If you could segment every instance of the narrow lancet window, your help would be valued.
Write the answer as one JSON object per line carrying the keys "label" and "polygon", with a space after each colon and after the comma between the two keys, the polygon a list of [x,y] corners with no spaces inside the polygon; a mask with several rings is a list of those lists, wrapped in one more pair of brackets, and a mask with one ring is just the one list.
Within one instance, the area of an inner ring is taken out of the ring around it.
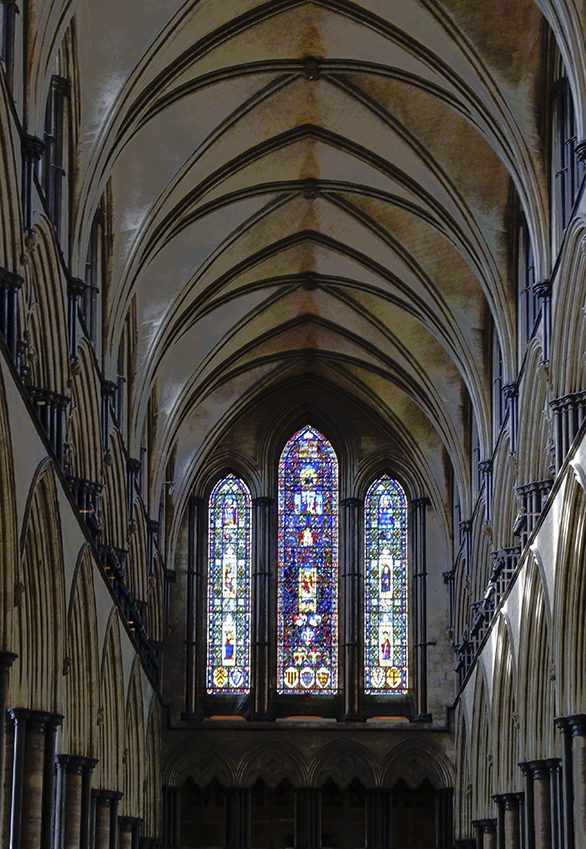
{"label": "narrow lancet window", "polygon": [[251,639],[251,495],[245,483],[232,474],[219,481],[210,495],[208,531],[209,539],[208,551],[207,692],[211,694],[245,694],[250,691],[251,683],[250,643]]}
{"label": "narrow lancet window", "polygon": [[405,693],[408,686],[408,621],[407,540],[407,501],[405,493],[399,483],[386,475],[371,484],[365,503],[365,574],[364,587],[365,599],[364,622],[365,636],[364,680],[366,694]]}
{"label": "narrow lancet window", "polygon": [[279,467],[279,550],[278,583],[278,690],[281,694],[297,694],[336,693],[338,685],[338,461],[330,442],[312,426],[305,426],[288,441],[281,457]]}

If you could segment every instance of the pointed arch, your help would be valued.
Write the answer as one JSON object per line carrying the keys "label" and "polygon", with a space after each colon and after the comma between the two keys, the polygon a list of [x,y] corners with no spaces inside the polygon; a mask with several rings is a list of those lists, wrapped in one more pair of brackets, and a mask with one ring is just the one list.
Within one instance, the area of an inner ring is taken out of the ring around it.
{"label": "pointed arch", "polygon": [[388,475],[384,475],[372,483],[365,497],[364,550],[364,684],[367,694],[405,693],[409,685],[408,643],[408,584],[407,541],[408,521],[407,498],[402,486]]}
{"label": "pointed arch", "polygon": [[99,671],[99,654],[97,630],[97,617],[93,575],[93,562],[88,545],[81,553],[78,561],[69,608],[65,659],[67,706],[65,725],[69,738],[69,752],[86,756],[94,756],[98,747],[97,736],[98,702],[100,688]]}
{"label": "pointed arch", "polygon": [[495,786],[499,792],[508,792],[514,790],[517,765],[519,759],[518,736],[518,717],[516,705],[516,682],[514,672],[514,663],[507,624],[505,618],[500,616],[498,626],[498,636],[494,661],[493,684],[493,715],[491,725],[493,734],[492,751],[496,754],[495,775]]}
{"label": "pointed arch", "polygon": [[2,506],[0,513],[0,552],[2,567],[0,571],[0,649],[14,650],[12,633],[14,610],[14,587],[19,558],[18,525],[15,492],[14,460],[12,450],[12,437],[8,414],[3,374],[0,369],[0,502]]}
{"label": "pointed arch", "polygon": [[244,481],[230,473],[218,482],[210,494],[208,513],[208,596],[207,619],[207,692],[214,694],[247,694],[251,689],[251,585],[252,581],[251,542],[252,505],[250,491]]}
{"label": "pointed arch", "polygon": [[338,461],[331,443],[311,425],[307,425],[294,434],[283,449],[279,464],[279,544],[277,630],[277,689],[280,694],[336,693],[338,685]]}
{"label": "pointed arch", "polygon": [[142,682],[142,669],[140,661],[137,657],[134,662],[130,678],[126,710],[126,723],[124,757],[124,790],[123,807],[127,815],[142,816],[144,797],[144,784],[146,776],[146,766],[145,762],[146,746],[144,715],[144,698]]}
{"label": "pointed arch", "polygon": [[71,472],[74,476],[86,479],[96,483],[100,482],[102,475],[101,460],[102,456],[101,437],[101,413],[99,401],[101,390],[94,362],[94,356],[89,342],[83,338],[77,350],[78,364],[71,382],[71,407],[69,413],[67,439],[70,449],[69,459]]}
{"label": "pointed arch", "polygon": [[27,513],[23,527],[20,567],[16,586],[15,649],[19,656],[18,703],[37,709],[61,713],[63,705],[63,691],[64,636],[66,625],[65,602],[65,582],[61,526],[54,472],[51,464],[46,463],[41,468],[32,485]]}
{"label": "pointed arch", "polygon": [[100,735],[100,752],[99,756],[101,781],[104,787],[117,790],[122,787],[123,775],[121,770],[125,739],[126,705],[125,701],[119,614],[114,608],[111,613],[104,644],[101,678]]}

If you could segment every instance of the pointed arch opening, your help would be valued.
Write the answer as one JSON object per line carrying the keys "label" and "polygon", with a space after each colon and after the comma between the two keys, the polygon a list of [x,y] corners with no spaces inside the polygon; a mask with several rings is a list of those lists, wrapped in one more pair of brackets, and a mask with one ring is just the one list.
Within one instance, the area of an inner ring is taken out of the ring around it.
{"label": "pointed arch opening", "polygon": [[371,485],[365,498],[364,571],[364,686],[367,695],[387,695],[391,693],[406,693],[409,680],[408,645],[408,542],[407,497],[401,485],[389,476],[384,474]]}
{"label": "pointed arch opening", "polygon": [[208,524],[207,684],[207,694],[248,694],[251,686],[251,494],[245,483],[233,474],[229,474],[217,483],[209,497]]}
{"label": "pointed arch opening", "polygon": [[338,565],[339,481],[338,460],[331,443],[314,427],[307,425],[293,435],[284,448],[279,463],[278,542],[277,675],[277,689],[280,694],[335,694],[338,689]]}

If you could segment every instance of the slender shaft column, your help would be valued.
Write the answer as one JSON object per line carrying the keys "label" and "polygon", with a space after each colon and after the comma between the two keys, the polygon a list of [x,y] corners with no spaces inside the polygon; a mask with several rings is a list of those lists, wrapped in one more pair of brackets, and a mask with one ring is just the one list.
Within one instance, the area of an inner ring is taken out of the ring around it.
{"label": "slender shaft column", "polygon": [[171,786],[163,786],[163,843],[164,849],[176,849],[180,844],[180,796],[179,789]]}
{"label": "slender shaft column", "polygon": [[349,498],[342,501],[342,532],[341,537],[343,548],[342,553],[343,631],[344,671],[344,689],[345,719],[355,718],[359,715],[360,670],[361,666],[359,654],[360,638],[360,569],[363,516],[363,504],[359,499]]}
{"label": "slender shaft column", "polygon": [[81,805],[81,815],[80,838],[79,845],[81,849],[91,849],[92,823],[92,797],[91,792],[92,774],[94,769],[97,764],[97,760],[93,758],[84,758],[82,770]]}
{"label": "slender shaft column", "polygon": [[572,737],[570,725],[565,718],[561,717],[555,720],[556,725],[562,733],[563,747],[562,770],[562,808],[563,812],[562,821],[562,849],[575,849],[573,813],[574,809],[573,770],[572,743]]}
{"label": "slender shaft column", "polygon": [[412,534],[414,554],[414,592],[415,646],[417,662],[416,669],[417,690],[416,694],[418,719],[425,721],[430,721],[432,716],[428,713],[427,694],[427,652],[428,648],[427,627],[427,555],[426,510],[430,503],[427,497],[415,499],[412,503]]}
{"label": "slender shaft column", "polygon": [[519,766],[523,774],[525,783],[524,802],[524,842],[523,849],[536,849],[535,842],[534,792],[533,783],[533,773],[529,763],[520,763]]}
{"label": "slender shaft column", "polygon": [[225,849],[248,849],[249,845],[250,823],[250,792],[248,788],[231,787],[226,790],[225,827]]}
{"label": "slender shaft column", "polygon": [[388,849],[391,845],[391,802],[389,790],[382,788],[371,788],[367,790],[367,849]]}
{"label": "slender shaft column", "polygon": [[109,849],[119,849],[118,809],[123,795],[123,792],[113,792],[111,797],[110,814],[110,820]]}
{"label": "slender shaft column", "polygon": [[31,712],[26,709],[12,709],[9,714],[13,727],[13,754],[12,777],[12,797],[10,811],[10,849],[20,849],[21,845],[23,812],[23,799],[27,725]]}
{"label": "slender shaft column", "polygon": [[552,849],[563,849],[562,822],[563,813],[562,804],[562,791],[561,759],[556,758],[552,758],[545,761],[547,767],[549,771],[550,797],[551,845]]}
{"label": "slender shaft column", "polygon": [[55,849],[79,849],[83,846],[82,835],[87,849],[88,844],[90,811],[88,801],[90,797],[88,778],[91,782],[91,772],[97,761],[85,757],[66,755],[60,755],[56,757],[57,775],[57,806],[55,820]]}
{"label": "slender shaft column", "polygon": [[502,832],[503,842],[498,849],[521,849],[521,821],[520,817],[521,795],[518,793],[508,793],[502,795],[503,828]]}
{"label": "slender shaft column", "polygon": [[119,849],[132,849],[134,826],[134,818],[126,816],[118,817],[119,847]]}
{"label": "slender shaft column", "polygon": [[586,847],[586,714],[580,714],[566,717],[567,722],[570,730],[572,743],[572,774],[574,809],[574,837],[576,849]]}
{"label": "slender shaft column", "polygon": [[202,592],[202,565],[204,553],[203,548],[203,527],[205,516],[205,511],[202,499],[192,496],[189,501],[188,512],[187,596],[186,653],[186,685],[185,708],[186,714],[192,717],[199,716],[197,669],[199,669],[202,658],[201,648],[199,640],[200,625],[198,612],[200,608],[198,603]]}
{"label": "slender shaft column", "polygon": [[549,780],[550,772],[544,760],[530,761],[528,765],[532,772],[534,805],[534,823],[535,845],[537,849],[551,849],[551,806]]}
{"label": "slender shaft column", "polygon": [[272,553],[273,499],[266,497],[258,497],[253,502],[253,543],[254,547],[253,560],[253,597],[254,601],[253,640],[254,715],[256,719],[269,718],[269,673],[270,661],[269,656],[270,612],[270,581]]}
{"label": "slender shaft column", "polygon": [[320,849],[321,843],[321,797],[320,790],[316,788],[298,788],[296,792],[296,814],[295,843],[296,849]]}
{"label": "slender shaft column", "polygon": [[[57,732],[63,720],[63,716],[58,714],[50,714],[45,726],[45,741],[43,756],[43,791],[42,814],[41,849],[54,849],[54,817],[55,795],[55,765]],[[29,724],[29,734],[31,729]]]}
{"label": "slender shaft column", "polygon": [[436,791],[436,843],[437,849],[452,849],[454,840],[453,831],[453,797],[454,793],[453,788],[441,788]]}
{"label": "slender shaft column", "polygon": [[116,836],[112,831],[112,820],[117,821],[117,810],[122,794],[118,792],[104,789],[97,789],[92,791],[92,795],[95,809],[94,824],[94,834],[93,849],[115,849],[115,844]]}
{"label": "slender shaft column", "polygon": [[475,827],[477,836],[477,843],[478,849],[496,849],[497,843],[497,820],[492,818],[473,821],[472,825]]}
{"label": "slender shaft column", "polygon": [[[0,653],[0,830],[3,830],[4,815],[5,807],[5,776],[6,722],[7,694],[10,668],[18,656],[11,652],[4,651]],[[5,845],[3,839],[0,847]]]}

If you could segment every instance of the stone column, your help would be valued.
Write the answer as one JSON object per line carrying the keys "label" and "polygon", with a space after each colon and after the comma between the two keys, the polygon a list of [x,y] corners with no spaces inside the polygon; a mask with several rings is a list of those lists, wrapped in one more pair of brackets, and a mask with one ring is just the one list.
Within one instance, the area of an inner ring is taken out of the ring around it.
{"label": "stone column", "polygon": [[356,719],[359,713],[359,695],[361,691],[360,658],[360,570],[363,517],[363,504],[358,498],[347,498],[342,501],[341,519],[342,569],[342,605],[344,689],[344,719]]}
{"label": "stone column", "polygon": [[497,843],[496,839],[497,833],[497,820],[492,818],[473,821],[472,824],[475,828],[477,836],[477,845],[478,849],[497,849]]}
{"label": "stone column", "polygon": [[122,816],[118,818],[119,845],[119,849],[138,849],[140,837],[140,833],[142,824],[142,819],[128,816]]}
{"label": "stone column", "polygon": [[573,821],[574,829],[574,844],[577,849],[581,849],[586,846],[586,714],[577,714],[566,717],[566,721],[571,735],[572,749],[572,774],[574,813]]}
{"label": "stone column", "polygon": [[549,780],[550,772],[544,760],[535,760],[527,764],[532,773],[533,785],[534,827],[535,843],[536,849],[551,849],[551,806]]}
{"label": "stone column", "polygon": [[295,849],[319,849],[321,842],[321,794],[319,788],[298,788],[296,791],[295,822]]}
{"label": "stone column", "polygon": [[3,826],[5,806],[5,773],[6,725],[5,718],[6,714],[8,685],[10,668],[18,656],[11,652],[4,651],[0,653],[0,831],[3,831]]}
{"label": "stone column", "polygon": [[550,797],[551,805],[550,810],[551,832],[551,845],[552,849],[563,849],[562,834],[562,820],[563,816],[562,799],[562,778],[561,759],[555,758],[550,758],[545,761],[547,767],[549,771]]}
{"label": "stone column", "polygon": [[10,836],[10,849],[53,849],[54,766],[56,733],[63,716],[43,712],[17,708],[10,711],[9,715],[14,727],[14,738],[12,776],[12,794]]}
{"label": "stone column", "polygon": [[92,793],[95,808],[93,849],[116,849],[117,839],[117,829],[118,807],[122,796],[121,792],[102,789],[94,789]]}
{"label": "stone column", "polygon": [[80,841],[79,843],[80,849],[91,849],[92,843],[92,797],[91,792],[92,774],[94,769],[98,762],[97,759],[88,757],[83,759],[82,774],[81,801],[81,812]]}
{"label": "stone column", "polygon": [[453,831],[453,799],[454,793],[453,788],[441,788],[436,791],[436,843],[437,849],[452,849],[454,840]]}
{"label": "stone column", "polygon": [[520,811],[522,799],[521,794],[516,793],[501,794],[502,826],[502,843],[499,835],[499,845],[498,849],[521,849],[521,824]]}
{"label": "stone column", "polygon": [[253,600],[254,606],[253,629],[253,668],[254,714],[255,719],[267,719],[270,713],[269,698],[270,663],[269,652],[271,611],[270,596],[270,586],[273,516],[273,499],[266,497],[260,497],[253,500]]}
{"label": "stone column", "polygon": [[248,788],[232,787],[226,789],[225,800],[225,849],[248,849],[249,845],[250,825],[250,792]]}
{"label": "stone column", "polygon": [[368,788],[366,792],[367,814],[367,849],[388,849],[391,845],[391,804],[390,791],[385,788]]}
{"label": "stone column", "polygon": [[90,809],[89,804],[89,793],[88,786],[96,760],[80,756],[58,755],[56,760],[57,772],[57,807],[55,821],[55,849],[81,849],[88,846]]}

